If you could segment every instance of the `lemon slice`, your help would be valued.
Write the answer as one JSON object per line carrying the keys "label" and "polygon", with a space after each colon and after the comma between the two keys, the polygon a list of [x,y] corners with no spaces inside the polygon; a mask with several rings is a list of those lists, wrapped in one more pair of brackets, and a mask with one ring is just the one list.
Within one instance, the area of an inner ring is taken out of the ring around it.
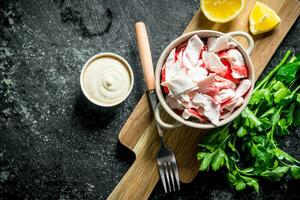
{"label": "lemon slice", "polygon": [[256,2],[256,3],[253,8],[250,15],[250,30],[254,35],[266,32],[271,30],[275,28],[281,21],[280,17],[269,7],[266,5],[260,2]]}
{"label": "lemon slice", "polygon": [[221,23],[225,23],[232,20],[238,16],[241,12],[243,9],[245,4],[245,0],[202,0],[200,1],[201,5],[201,9],[205,16],[211,21]]}

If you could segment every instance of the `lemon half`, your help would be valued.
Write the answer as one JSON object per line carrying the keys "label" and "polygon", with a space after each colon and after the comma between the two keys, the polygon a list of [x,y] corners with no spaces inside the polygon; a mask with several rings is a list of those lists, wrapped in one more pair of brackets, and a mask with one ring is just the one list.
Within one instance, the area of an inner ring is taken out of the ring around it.
{"label": "lemon half", "polygon": [[232,20],[238,16],[241,12],[245,6],[245,0],[200,0],[200,3],[201,9],[205,16],[211,21],[221,23],[225,23]]}
{"label": "lemon half", "polygon": [[275,28],[281,21],[280,17],[269,7],[266,5],[260,2],[256,2],[256,3],[253,8],[250,15],[250,30],[254,35],[266,32],[271,30]]}

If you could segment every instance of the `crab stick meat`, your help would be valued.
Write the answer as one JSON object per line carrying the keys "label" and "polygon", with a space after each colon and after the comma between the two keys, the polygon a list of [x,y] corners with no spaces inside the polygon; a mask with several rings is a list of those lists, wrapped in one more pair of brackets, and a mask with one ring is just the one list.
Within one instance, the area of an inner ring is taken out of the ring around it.
{"label": "crab stick meat", "polygon": [[197,84],[198,86],[198,92],[201,93],[207,93],[215,90],[214,86],[216,74],[209,74],[206,78],[200,81],[199,80]]}
{"label": "crab stick meat", "polygon": [[240,51],[236,49],[228,49],[230,50],[221,53],[220,56],[221,59],[224,58],[228,60],[231,66],[231,70],[232,72],[231,74],[233,78],[238,79],[242,78],[246,78],[248,77],[248,73],[246,65],[243,57]]}
{"label": "crab stick meat", "polygon": [[189,70],[188,71],[187,75],[195,82],[198,82],[206,78],[208,74],[208,72],[205,68],[201,67],[197,67],[193,68]]}
{"label": "crab stick meat", "polygon": [[223,64],[217,54],[209,52],[203,54],[203,60],[207,69],[218,74],[225,75],[227,71],[227,67],[223,65]]}
{"label": "crab stick meat", "polygon": [[220,90],[220,92],[213,96],[216,101],[220,104],[222,104],[228,101],[236,96],[236,94],[234,90],[232,89],[224,89]]}
{"label": "crab stick meat", "polygon": [[220,105],[216,104],[214,104],[209,96],[205,94],[197,93],[192,100],[194,104],[198,105],[202,107],[203,107],[204,111],[204,116],[208,118],[214,125],[215,123],[215,125],[219,123],[220,113]]}
{"label": "crab stick meat", "polygon": [[190,62],[193,66],[197,66],[198,61],[200,53],[201,52],[204,45],[200,38],[196,35],[195,35],[189,39],[185,50],[184,53],[189,60]]}
{"label": "crab stick meat", "polygon": [[233,42],[229,42],[229,40],[228,36],[222,36],[218,37],[212,37],[208,38],[207,43],[209,53],[210,52],[218,52],[223,50],[227,50],[227,49],[236,47],[237,45]]}
{"label": "crab stick meat", "polygon": [[232,112],[235,108],[239,107],[244,103],[244,99],[241,97],[236,97],[222,105],[222,110],[224,109],[229,111]]}
{"label": "crab stick meat", "polygon": [[195,88],[197,85],[191,79],[186,76],[178,76],[174,78],[173,78],[170,80],[166,80],[166,81],[161,83],[162,86],[167,86],[171,93],[175,95],[180,94],[188,90]]}
{"label": "crab stick meat", "polygon": [[243,97],[248,91],[251,87],[251,83],[250,80],[246,79],[245,79],[243,80],[242,80],[236,89],[236,95],[239,97]]}

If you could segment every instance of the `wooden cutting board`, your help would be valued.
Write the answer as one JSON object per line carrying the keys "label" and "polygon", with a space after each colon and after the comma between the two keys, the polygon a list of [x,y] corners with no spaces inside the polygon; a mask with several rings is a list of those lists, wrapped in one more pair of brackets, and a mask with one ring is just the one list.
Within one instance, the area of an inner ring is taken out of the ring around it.
{"label": "wooden cutting board", "polygon": [[[146,95],[143,95],[139,102],[119,134],[119,141],[135,153],[136,159],[130,168],[107,199],[147,199],[150,195],[157,182],[159,181],[159,176],[156,161],[156,156],[159,149],[159,140],[157,131]],[[300,4],[298,0],[262,0],[262,2],[270,6],[280,17],[282,22],[275,30],[265,34],[254,36],[255,43],[255,47],[251,56],[255,69],[257,79],[279,45],[293,24],[300,14]],[[169,130],[164,130],[167,144],[175,153],[179,169],[180,179],[182,183],[188,183],[192,181],[198,172],[199,163],[196,159],[196,155],[198,148],[198,144],[205,131],[196,129],[185,127]],[[255,3],[255,0],[247,0],[246,10],[236,19],[226,24],[219,24],[208,21],[199,9],[184,32],[185,33],[196,30],[203,29],[215,30],[225,32],[235,31],[239,30],[248,32],[248,20],[250,12]],[[167,121],[172,121],[168,115],[163,111],[163,118]],[[242,41],[237,38],[243,45],[245,41]]]}

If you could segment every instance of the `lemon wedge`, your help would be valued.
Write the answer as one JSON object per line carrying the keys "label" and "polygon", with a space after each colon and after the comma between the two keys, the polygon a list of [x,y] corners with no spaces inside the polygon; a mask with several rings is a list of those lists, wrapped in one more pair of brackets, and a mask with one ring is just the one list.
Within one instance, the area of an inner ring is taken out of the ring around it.
{"label": "lemon wedge", "polygon": [[225,23],[232,20],[238,16],[241,12],[245,6],[245,0],[201,0],[200,2],[200,6],[203,13],[210,21],[221,23]]}
{"label": "lemon wedge", "polygon": [[281,21],[280,17],[269,7],[266,5],[260,2],[256,2],[256,3],[253,8],[250,15],[250,30],[254,35],[266,32],[271,30],[275,28]]}

